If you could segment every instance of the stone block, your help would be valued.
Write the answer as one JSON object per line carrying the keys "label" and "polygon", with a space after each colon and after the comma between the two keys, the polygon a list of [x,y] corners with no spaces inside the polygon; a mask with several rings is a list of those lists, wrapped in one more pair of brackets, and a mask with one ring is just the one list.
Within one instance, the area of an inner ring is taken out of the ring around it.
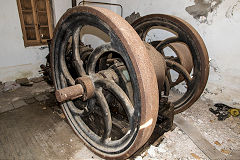
{"label": "stone block", "polygon": [[12,102],[14,108],[16,109],[27,105],[27,103],[23,100],[17,100]]}
{"label": "stone block", "polygon": [[44,101],[50,98],[48,97],[44,94],[40,94],[40,95],[35,96],[35,99],[40,102]]}
{"label": "stone block", "polygon": [[3,103],[0,103],[0,113],[1,113],[12,110],[14,109],[13,105],[10,103],[5,103],[7,102]]}

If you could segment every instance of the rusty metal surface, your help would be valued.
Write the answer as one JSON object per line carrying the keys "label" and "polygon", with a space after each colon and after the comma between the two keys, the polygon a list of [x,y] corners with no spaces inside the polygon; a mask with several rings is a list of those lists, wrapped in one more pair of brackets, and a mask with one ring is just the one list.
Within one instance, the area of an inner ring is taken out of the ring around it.
{"label": "rusty metal surface", "polygon": [[153,63],[154,68],[158,83],[159,92],[161,92],[163,89],[163,87],[166,75],[165,76],[166,67],[167,69],[166,64],[164,57],[160,54],[159,53],[153,46],[145,42],[144,43],[145,45],[149,56],[151,60],[152,65]]}
{"label": "rusty metal surface", "polygon": [[[130,133],[130,135],[134,133],[129,140],[125,142],[123,141],[126,136],[119,140],[119,142],[126,146],[123,149],[118,151],[118,147],[112,148],[110,147],[105,151],[104,145],[108,145],[101,143],[95,138],[96,142],[91,139],[92,132],[88,129],[87,130],[88,134],[83,137],[85,130],[81,130],[76,123],[84,123],[77,117],[72,115],[70,110],[66,107],[75,102],[68,102],[63,104],[63,107],[65,114],[74,130],[81,138],[89,148],[99,155],[105,158],[120,159],[124,159],[130,156],[146,142],[151,135],[157,119],[159,103],[158,87],[155,72],[145,47],[143,43],[134,30],[124,19],[112,12],[106,9],[94,7],[75,7],[67,11],[60,20],[56,27],[53,39],[51,56],[54,81],[56,89],[67,87],[66,84],[75,85],[72,81],[71,74],[70,75],[66,69],[59,73],[59,61],[57,61],[59,47],[64,48],[65,46],[59,46],[61,41],[58,36],[64,27],[63,23],[68,20],[67,18],[72,15],[84,14],[88,16],[89,19],[94,16],[97,22],[105,23],[105,25],[108,25],[115,37],[116,36],[115,40],[121,42],[116,46],[124,46],[122,51],[127,53],[127,57],[124,59],[132,81],[134,91],[134,108],[131,107],[130,101],[121,88],[112,81],[105,79],[100,81],[93,73],[91,78],[94,79],[94,85],[98,87],[97,96],[97,100],[101,102],[101,106],[105,113],[110,113],[107,109],[107,105],[100,97],[104,97],[101,94],[101,86],[115,94],[121,101],[126,110],[131,122],[136,122],[131,126],[137,126]],[[106,125],[107,129],[104,133],[104,137],[108,137],[109,133],[110,125]],[[112,121],[108,116],[104,116],[105,123]],[[60,67],[66,68],[65,64],[60,61]],[[61,54],[59,59],[63,58]]]}
{"label": "rusty metal surface", "polygon": [[63,102],[68,100],[75,99],[80,97],[84,94],[84,90],[82,85],[81,84],[77,84],[77,85],[72,86],[58,90],[56,90],[55,95],[58,102]]}
{"label": "rusty metal surface", "polygon": [[[182,43],[170,43],[169,46],[176,54],[179,59],[181,65],[186,69],[189,74],[190,74],[193,68],[193,59],[190,51],[187,45]],[[180,83],[185,79],[180,75],[176,81],[171,85],[174,86]]]}
{"label": "rusty metal surface", "polygon": [[85,101],[90,98],[93,97],[95,89],[94,85],[91,79],[89,78],[91,77],[85,76],[81,77],[80,77],[75,80],[77,84],[81,84],[84,89],[84,93],[82,98],[84,102]]}
{"label": "rusty metal surface", "polygon": [[[141,38],[145,41],[148,32],[152,29],[158,28],[169,32],[175,35],[174,37],[170,37],[163,40],[155,41],[150,43],[158,50],[160,54],[164,55],[163,50],[166,47],[170,47],[175,53],[177,57],[170,57],[164,56],[165,59],[168,60],[168,68],[166,72],[167,77],[164,85],[166,90],[164,95],[168,96],[170,89],[182,81],[192,82],[187,83],[187,90],[182,97],[177,100],[173,101],[174,109],[175,114],[182,112],[188,108],[199,98],[203,91],[206,85],[208,77],[209,71],[209,60],[207,51],[204,43],[201,37],[193,27],[183,20],[179,18],[172,16],[160,14],[152,14],[140,18],[131,24],[137,32]],[[170,73],[170,68],[180,74],[179,75],[178,79],[173,83]]]}

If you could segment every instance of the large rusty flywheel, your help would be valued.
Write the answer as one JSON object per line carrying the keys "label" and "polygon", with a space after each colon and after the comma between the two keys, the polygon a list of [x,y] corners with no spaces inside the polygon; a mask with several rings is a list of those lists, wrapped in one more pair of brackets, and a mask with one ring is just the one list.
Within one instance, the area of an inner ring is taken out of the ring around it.
{"label": "large rusty flywheel", "polygon": [[[123,18],[109,10],[103,8],[82,6],[77,6],[67,11],[61,18],[57,24],[51,46],[51,66],[56,93],[56,98],[60,102],[65,115],[69,123],[75,132],[85,144],[90,149],[101,157],[111,159],[124,159],[129,157],[147,142],[153,131],[156,123],[159,116],[165,116],[162,112],[164,108],[173,114],[178,113],[185,110],[197,100],[202,92],[206,84],[208,76],[208,57],[206,49],[202,40],[195,30],[185,22],[177,18],[164,15],[152,15],[140,18],[130,25]],[[82,32],[87,28],[94,28],[107,35],[108,42],[98,44],[95,48],[84,43],[82,39]],[[149,41],[146,38],[149,32],[156,26],[175,34],[175,36],[169,38]],[[181,97],[174,100],[170,100],[170,89],[186,81],[187,90]],[[175,56],[169,56],[163,52],[168,46],[175,54]],[[171,70],[178,73],[174,80],[172,79]],[[174,111],[167,108],[173,106]],[[163,99],[168,100],[163,104]],[[170,117],[169,121],[173,122]]]}
{"label": "large rusty flywheel", "polygon": [[[160,96],[167,96],[169,101],[173,102],[174,108],[174,113],[176,114],[184,111],[188,108],[199,98],[203,91],[206,85],[208,79],[209,69],[209,60],[207,51],[204,43],[201,37],[193,27],[183,20],[179,18],[173,16],[160,14],[155,14],[142,17],[131,24],[144,42],[145,41],[152,45],[164,58],[167,66],[166,71],[166,76],[163,88],[162,90],[159,90]],[[170,93],[170,88],[180,89],[182,96],[175,96]],[[155,39],[149,39],[148,36],[151,36],[151,31],[154,35]],[[163,66],[159,65],[155,67],[161,68]]]}

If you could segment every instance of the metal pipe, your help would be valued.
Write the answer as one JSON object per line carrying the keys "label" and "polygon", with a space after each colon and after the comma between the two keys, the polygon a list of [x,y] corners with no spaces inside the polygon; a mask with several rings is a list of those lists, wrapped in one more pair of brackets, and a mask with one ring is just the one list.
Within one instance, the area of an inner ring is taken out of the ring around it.
{"label": "metal pipe", "polygon": [[72,7],[75,7],[77,3],[76,0],[72,0]]}
{"label": "metal pipe", "polygon": [[123,9],[122,5],[114,3],[100,2],[86,1],[84,0],[78,3],[78,5],[82,5],[81,4],[85,5],[86,3],[95,4],[99,4],[108,5],[112,5],[120,7],[121,11],[121,16],[123,16]]}

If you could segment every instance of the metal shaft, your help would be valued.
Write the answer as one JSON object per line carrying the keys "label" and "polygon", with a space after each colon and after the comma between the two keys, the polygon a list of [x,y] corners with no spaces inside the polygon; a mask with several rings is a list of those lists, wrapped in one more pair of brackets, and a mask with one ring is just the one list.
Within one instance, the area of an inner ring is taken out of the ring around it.
{"label": "metal shaft", "polygon": [[56,98],[58,102],[63,102],[69,100],[75,99],[80,97],[84,94],[84,90],[82,85],[81,84],[77,84],[77,85],[72,86],[61,89],[56,91],[55,94]]}

